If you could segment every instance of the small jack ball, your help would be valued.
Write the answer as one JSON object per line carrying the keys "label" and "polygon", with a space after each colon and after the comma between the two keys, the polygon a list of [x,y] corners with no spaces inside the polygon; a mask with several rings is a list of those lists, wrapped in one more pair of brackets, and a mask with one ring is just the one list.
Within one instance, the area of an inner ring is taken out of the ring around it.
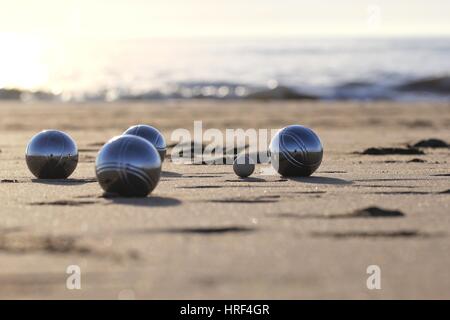
{"label": "small jack ball", "polygon": [[27,146],[25,155],[27,166],[34,176],[41,179],[64,179],[69,177],[73,172],[77,166],[78,160],[78,150],[75,141],[67,134],[61,131],[55,130],[45,130],[33,136]]}
{"label": "small jack ball", "polygon": [[233,165],[233,169],[236,175],[242,178],[248,177],[249,176],[254,172],[255,168],[255,164],[253,160],[247,155],[238,155],[234,161]]}

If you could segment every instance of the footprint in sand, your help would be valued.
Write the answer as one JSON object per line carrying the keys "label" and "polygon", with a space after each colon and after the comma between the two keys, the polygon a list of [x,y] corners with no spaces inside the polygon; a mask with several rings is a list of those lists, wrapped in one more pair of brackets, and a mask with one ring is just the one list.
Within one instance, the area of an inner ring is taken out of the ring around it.
{"label": "footprint in sand", "polygon": [[442,234],[434,234],[423,232],[416,230],[397,230],[395,231],[358,231],[336,232],[314,232],[310,234],[314,237],[321,237],[338,239],[361,238],[428,238],[440,236]]}
{"label": "footprint in sand", "polygon": [[385,209],[374,206],[361,209],[359,209],[349,213],[339,214],[329,214],[325,215],[311,214],[284,213],[271,215],[272,217],[279,218],[284,218],[307,219],[340,219],[363,218],[393,218],[404,217],[405,215],[402,211]]}
{"label": "footprint in sand", "polygon": [[221,203],[274,203],[279,201],[280,196],[278,195],[272,195],[270,196],[262,196],[251,198],[238,197],[234,198],[219,199],[209,200],[206,202]]}
{"label": "footprint in sand", "polygon": [[117,252],[103,249],[101,243],[97,243],[91,239],[81,238],[72,236],[36,235],[29,232],[24,233],[22,230],[18,230],[10,232],[4,232],[0,230],[0,252],[27,254],[39,252],[50,254],[86,255],[88,255],[98,258],[107,258],[119,261],[126,259],[139,259],[139,254],[134,250],[130,250],[123,252]]}
{"label": "footprint in sand", "polygon": [[96,201],[80,200],[56,200],[58,201],[40,202],[34,202],[30,203],[30,205],[39,206],[78,206],[89,205],[97,203]]}
{"label": "footprint in sand", "polygon": [[249,233],[256,231],[256,229],[244,226],[220,226],[218,227],[198,227],[176,228],[149,229],[147,229],[138,231],[134,230],[129,231],[129,233],[134,234],[138,233],[151,234],[167,233],[168,234],[176,234],[199,235],[205,235],[209,236],[226,234]]}

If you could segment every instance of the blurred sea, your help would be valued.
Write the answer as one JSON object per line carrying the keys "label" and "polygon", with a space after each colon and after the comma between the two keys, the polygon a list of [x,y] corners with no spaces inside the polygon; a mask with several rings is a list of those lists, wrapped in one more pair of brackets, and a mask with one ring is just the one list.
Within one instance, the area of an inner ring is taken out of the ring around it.
{"label": "blurred sea", "polygon": [[171,39],[75,41],[41,47],[36,52],[38,58],[18,54],[18,59],[24,59],[20,71],[23,79],[36,79],[31,85],[21,86],[20,78],[11,76],[15,81],[8,82],[8,72],[0,80],[0,99],[19,99],[23,100],[44,99],[61,101],[175,99],[207,98],[216,99],[277,99],[372,100],[450,100],[450,38],[333,39],[223,39],[219,40],[197,39]]}

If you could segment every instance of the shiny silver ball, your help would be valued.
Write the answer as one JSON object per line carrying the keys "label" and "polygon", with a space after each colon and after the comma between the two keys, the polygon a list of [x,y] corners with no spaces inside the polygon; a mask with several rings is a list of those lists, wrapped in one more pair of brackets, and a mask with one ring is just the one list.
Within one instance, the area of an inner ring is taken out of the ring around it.
{"label": "shiny silver ball", "polygon": [[64,179],[70,176],[76,168],[78,161],[78,150],[75,141],[67,134],[61,131],[55,130],[45,130],[33,136],[27,146],[25,155],[27,166],[34,176],[41,179]]}
{"label": "shiny silver ball", "polygon": [[166,149],[167,149],[165,140],[163,135],[155,128],[148,125],[144,125],[136,125],[131,127],[126,130],[123,134],[135,135],[143,138],[150,142],[154,146],[158,152],[160,156],[162,162],[163,162],[166,154]]}
{"label": "shiny silver ball", "polygon": [[234,161],[233,165],[233,169],[236,175],[243,178],[250,176],[254,171],[255,169],[255,162],[247,155],[238,155]]}
{"label": "shiny silver ball", "polygon": [[106,192],[118,194],[124,196],[145,197],[155,188],[159,181],[161,173],[161,162],[160,157],[155,147],[146,140],[140,137],[131,135],[122,135],[113,138],[104,145],[100,150],[96,159],[96,174],[99,184]]}
{"label": "shiny silver ball", "polygon": [[275,170],[283,176],[309,176],[320,166],[323,155],[323,148],[320,139],[311,129],[298,125],[292,125],[282,129],[275,135],[270,144],[271,162]]}

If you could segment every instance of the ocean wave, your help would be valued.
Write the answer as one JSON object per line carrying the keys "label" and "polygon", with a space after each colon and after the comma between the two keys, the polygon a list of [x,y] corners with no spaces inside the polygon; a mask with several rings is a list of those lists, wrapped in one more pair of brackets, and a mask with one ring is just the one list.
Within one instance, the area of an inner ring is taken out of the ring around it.
{"label": "ocean wave", "polygon": [[57,99],[58,95],[53,94],[49,92],[43,91],[35,91],[25,90],[14,88],[0,88],[0,100],[17,100],[21,101],[38,100],[50,100]]}
{"label": "ocean wave", "polygon": [[414,80],[403,84],[396,88],[402,91],[417,92],[426,92],[446,95],[450,95],[450,76],[439,76],[423,78]]}
{"label": "ocean wave", "polygon": [[32,91],[13,88],[6,88],[0,89],[0,100],[14,100],[27,102],[35,100],[73,102],[96,101],[136,101],[178,99],[205,99],[228,100],[405,100],[424,100],[439,99],[450,100],[450,75],[425,77],[406,81],[395,84],[388,84],[381,82],[359,81],[351,81],[327,87],[310,87],[303,89],[296,87],[276,84],[270,87],[226,82],[182,82],[165,86],[164,88],[138,92],[122,88],[116,89],[106,89],[90,92],[72,93],[66,92],[59,94],[55,94],[48,91]]}

